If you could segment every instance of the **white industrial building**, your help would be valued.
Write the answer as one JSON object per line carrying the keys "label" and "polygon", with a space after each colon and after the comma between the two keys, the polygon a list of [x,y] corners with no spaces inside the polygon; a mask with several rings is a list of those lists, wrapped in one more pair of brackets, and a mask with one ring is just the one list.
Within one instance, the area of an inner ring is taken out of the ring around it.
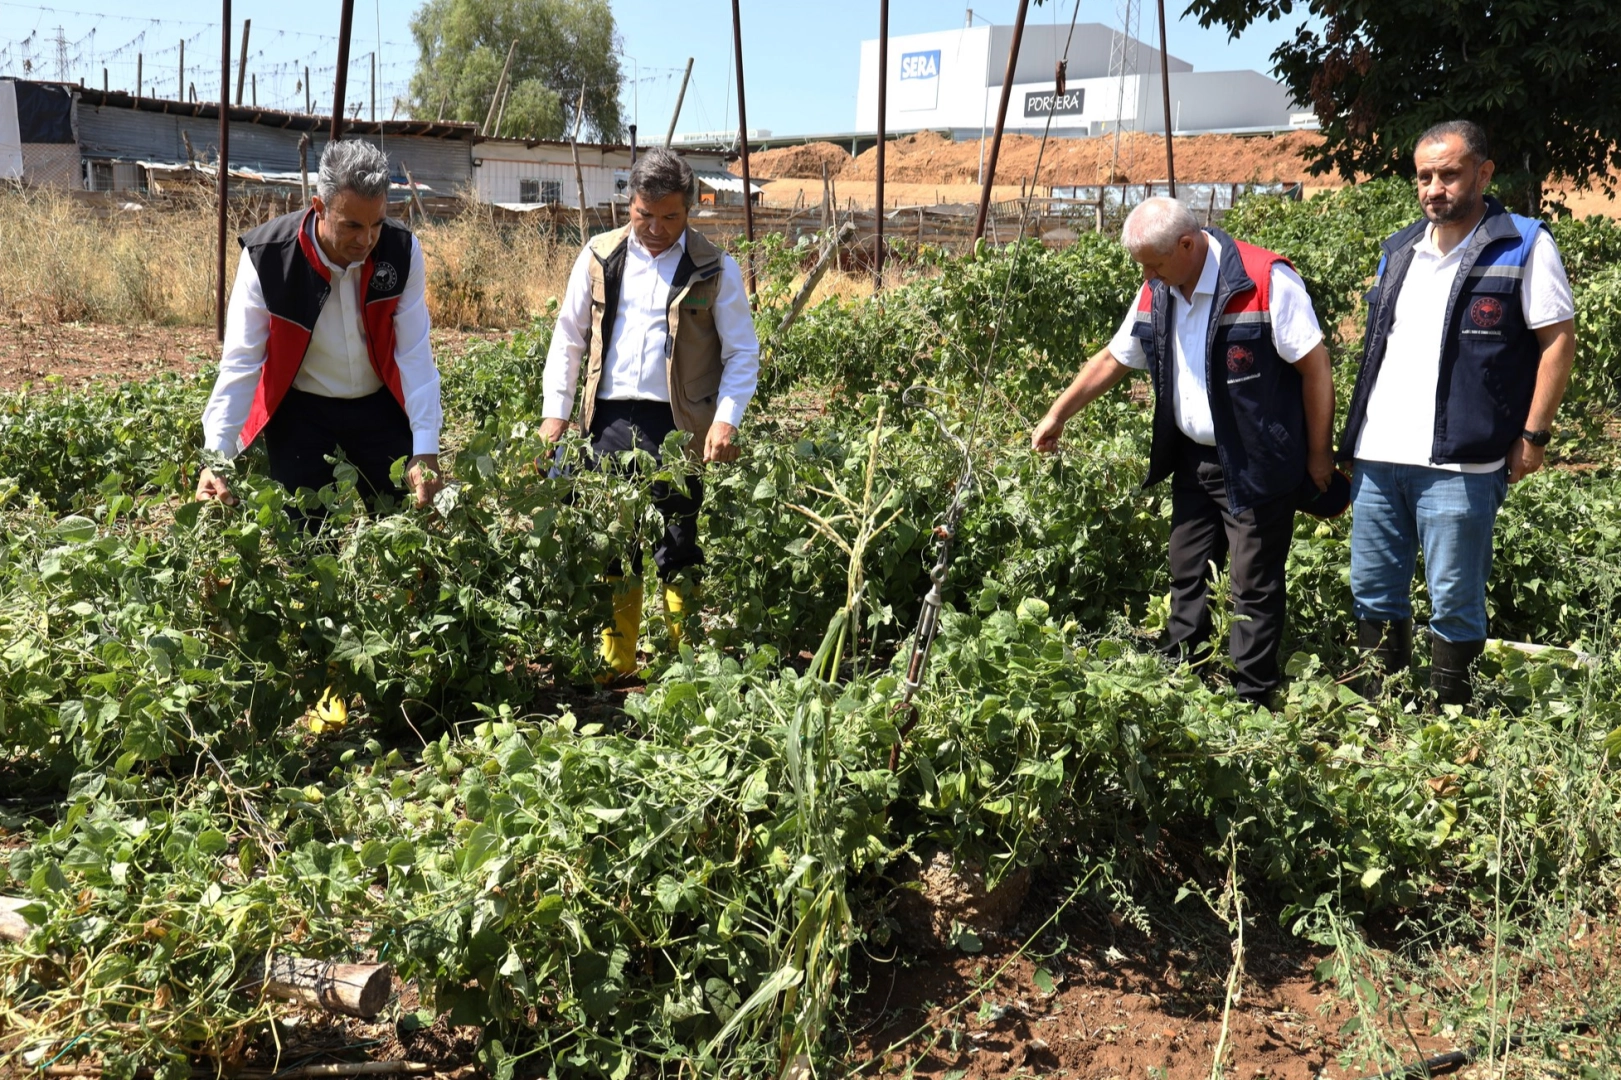
{"label": "white industrial building", "polygon": [[[578,189],[583,181],[587,207],[616,202],[625,203],[632,151],[625,145],[580,144],[578,148],[580,169],[576,178],[573,147],[568,141],[486,138],[477,140],[472,147],[473,174],[479,200],[512,209],[551,204],[578,207]],[[741,181],[726,172],[727,155],[722,152],[677,148],[697,175],[709,202],[741,199]]]}
{"label": "white industrial building", "polygon": [[[1051,112],[1052,134],[1073,137],[1097,135],[1116,130],[1158,132],[1166,130],[1159,48],[1099,23],[1077,24],[1069,47],[1064,94],[1056,95],[1055,71],[1069,35],[1068,26],[1025,25],[1005,128],[1011,132],[1040,134]],[[976,137],[994,124],[1013,35],[1012,26],[972,26],[890,38],[887,71],[887,130],[892,133],[926,130],[949,131],[954,138]],[[1168,58],[1172,130],[1179,134],[1284,130],[1303,122],[1282,84],[1256,71],[1195,72],[1189,63],[1173,55]],[[859,133],[877,132],[878,41],[862,42],[855,127]]]}

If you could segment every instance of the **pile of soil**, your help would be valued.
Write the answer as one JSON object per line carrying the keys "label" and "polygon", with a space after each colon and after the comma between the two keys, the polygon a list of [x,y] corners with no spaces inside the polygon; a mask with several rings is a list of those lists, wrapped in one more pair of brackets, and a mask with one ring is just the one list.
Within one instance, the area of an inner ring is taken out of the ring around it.
{"label": "pile of soil", "polygon": [[[836,178],[850,165],[852,159],[849,153],[835,144],[824,142],[815,142],[750,154],[750,171],[752,179],[820,179],[825,164],[829,176]],[[741,165],[735,162],[731,166],[733,173],[741,175]]]}
{"label": "pile of soil", "polygon": [[[1308,178],[1307,163],[1322,139],[1314,132],[1296,132],[1275,136],[1196,135],[1174,138],[1177,179],[1192,182],[1302,181]],[[1048,139],[1038,185],[1074,185],[1113,182],[1144,183],[1167,177],[1163,136],[1130,132],[1121,136],[1117,159],[1113,137]],[[978,139],[955,142],[933,132],[921,132],[890,141],[886,150],[886,182],[942,184],[977,183],[979,176],[981,147]],[[876,181],[876,148],[870,148],[852,161],[842,149],[829,143],[815,143],[751,155],[751,175],[762,178],[821,178],[821,161],[828,160],[830,174],[847,180]],[[1032,135],[1005,135],[997,167],[999,183],[1031,182],[1040,141]],[[835,172],[834,161],[844,166]]]}

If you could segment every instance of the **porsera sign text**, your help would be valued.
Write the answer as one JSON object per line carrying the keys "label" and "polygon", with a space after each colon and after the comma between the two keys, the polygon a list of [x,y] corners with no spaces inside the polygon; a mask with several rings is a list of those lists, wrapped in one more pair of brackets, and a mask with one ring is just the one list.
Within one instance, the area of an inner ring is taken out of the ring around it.
{"label": "porsera sign text", "polygon": [[1082,113],[1084,105],[1084,89],[1074,89],[1061,94],[1052,91],[1026,93],[1024,113],[1026,117],[1053,115],[1073,115]]}

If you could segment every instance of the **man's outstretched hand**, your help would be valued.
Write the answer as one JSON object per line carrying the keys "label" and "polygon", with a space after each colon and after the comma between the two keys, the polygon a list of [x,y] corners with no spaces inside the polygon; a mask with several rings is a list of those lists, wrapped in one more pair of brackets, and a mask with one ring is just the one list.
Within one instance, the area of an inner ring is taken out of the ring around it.
{"label": "man's outstretched hand", "polygon": [[709,428],[704,442],[703,459],[705,463],[734,462],[739,457],[740,451],[733,441],[738,429],[733,425],[720,421],[714,421]]}
{"label": "man's outstretched hand", "polygon": [[415,455],[407,462],[406,471],[407,482],[415,498],[415,505],[419,508],[426,508],[432,505],[434,495],[443,487],[443,482],[439,474],[438,454]]}
{"label": "man's outstretched hand", "polygon": [[227,505],[235,505],[237,500],[224,479],[205,466],[200,472],[198,485],[195,496],[196,501],[218,501]]}

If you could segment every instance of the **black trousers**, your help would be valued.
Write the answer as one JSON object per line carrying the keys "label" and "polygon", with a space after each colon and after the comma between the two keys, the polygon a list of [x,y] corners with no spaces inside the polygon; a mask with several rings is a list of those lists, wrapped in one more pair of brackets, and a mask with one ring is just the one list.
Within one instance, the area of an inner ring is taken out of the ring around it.
{"label": "black trousers", "polygon": [[1182,455],[1172,479],[1173,499],[1170,551],[1172,590],[1168,649],[1188,657],[1207,643],[1213,629],[1209,603],[1210,563],[1220,568],[1230,555],[1229,579],[1234,613],[1248,618],[1231,623],[1230,650],[1235,667],[1234,687],[1242,697],[1259,700],[1277,686],[1281,679],[1278,657],[1286,616],[1286,560],[1293,533],[1294,499],[1289,496],[1231,514],[1222,471],[1215,449],[1182,438]]}
{"label": "black trousers", "polygon": [[290,388],[263,431],[271,477],[292,492],[302,488],[318,489],[334,481],[334,467],[324,459],[340,449],[361,475],[357,487],[369,506],[374,506],[379,495],[403,498],[404,490],[389,479],[393,461],[412,455],[413,441],[408,416],[387,388],[358,399],[337,399]]}
{"label": "black trousers", "polygon": [[[601,468],[602,456],[640,448],[658,458],[664,438],[677,428],[668,402],[598,399],[589,432],[592,450]],[[692,578],[705,560],[698,542],[698,515],[703,499],[702,479],[694,475],[685,479],[686,491],[661,480],[652,485],[652,498],[663,519],[666,529],[652,551],[660,578],[668,581],[684,571]],[[623,562],[616,559],[607,569],[608,574],[616,576],[624,574]],[[635,573],[639,573],[640,551],[628,552]]]}

